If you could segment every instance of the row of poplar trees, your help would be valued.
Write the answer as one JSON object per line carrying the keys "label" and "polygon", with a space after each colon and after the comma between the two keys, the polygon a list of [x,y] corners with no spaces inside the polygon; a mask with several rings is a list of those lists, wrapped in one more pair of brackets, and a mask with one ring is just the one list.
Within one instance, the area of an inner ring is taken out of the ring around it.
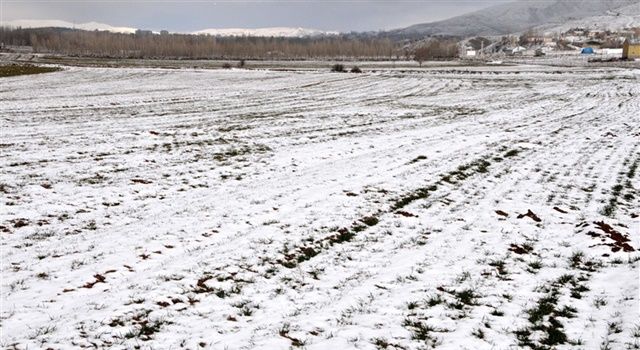
{"label": "row of poplar trees", "polygon": [[0,41],[8,45],[26,45],[32,46],[35,53],[53,53],[74,56],[106,57],[115,58],[178,58],[201,59],[209,58],[232,59],[289,59],[356,58],[387,59],[395,57],[399,51],[398,44],[387,38],[371,37],[328,36],[301,38],[245,37],[220,37],[205,35],[173,34],[160,35],[154,34],[126,34],[97,31],[66,30],[53,28],[45,29],[30,29],[0,28]]}

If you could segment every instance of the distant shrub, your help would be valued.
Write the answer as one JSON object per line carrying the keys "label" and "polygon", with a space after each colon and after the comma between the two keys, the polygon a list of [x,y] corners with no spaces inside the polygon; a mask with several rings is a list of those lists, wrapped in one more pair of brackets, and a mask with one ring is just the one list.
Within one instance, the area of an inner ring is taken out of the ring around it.
{"label": "distant shrub", "polygon": [[353,73],[362,73],[362,71],[358,66],[354,66],[354,68],[353,66],[350,72]]}
{"label": "distant shrub", "polygon": [[418,62],[421,67],[424,61],[435,60],[451,60],[458,57],[458,45],[456,41],[451,39],[429,39],[429,40],[422,42],[422,44],[414,49],[413,54],[414,60]]}
{"label": "distant shrub", "polygon": [[331,69],[331,72],[345,72],[345,68],[344,65],[340,64],[334,64]]}
{"label": "distant shrub", "polygon": [[44,73],[53,72],[61,70],[61,68],[55,67],[46,67],[30,65],[20,65],[12,64],[10,65],[0,66],[0,77],[5,77],[21,75],[36,74]]}
{"label": "distant shrub", "polygon": [[244,68],[246,64],[245,60],[243,59],[239,61],[238,64],[238,68]]}
{"label": "distant shrub", "polygon": [[231,64],[229,63],[224,63],[222,66],[223,69],[228,69],[232,68]]}
{"label": "distant shrub", "polygon": [[374,226],[378,224],[379,223],[379,219],[373,216],[369,216],[362,219],[360,220],[368,226]]}

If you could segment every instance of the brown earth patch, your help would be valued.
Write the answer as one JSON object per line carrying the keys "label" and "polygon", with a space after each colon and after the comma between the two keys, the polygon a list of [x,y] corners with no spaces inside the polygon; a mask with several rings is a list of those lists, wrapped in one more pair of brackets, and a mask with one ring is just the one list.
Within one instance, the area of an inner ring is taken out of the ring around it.
{"label": "brown earth patch", "polygon": [[509,214],[501,210],[496,210],[495,213],[500,216],[507,217],[509,216]]}
{"label": "brown earth patch", "polygon": [[564,214],[568,213],[568,212],[556,206],[557,207],[553,207],[553,209],[559,212]]}
{"label": "brown earth patch", "polygon": [[93,276],[95,279],[96,280],[92,282],[88,282],[84,285],[81,287],[84,288],[91,289],[95,285],[99,283],[105,283],[106,279],[103,275],[97,274]]}
{"label": "brown earth patch", "polygon": [[529,209],[526,214],[520,214],[516,217],[519,219],[526,217],[528,217],[535,221],[536,222],[541,222],[541,219],[534,213]]}
{"label": "brown earth patch", "polygon": [[509,249],[508,250],[520,255],[530,253],[533,249],[531,246],[525,245],[522,246],[514,244],[511,244]]}
{"label": "brown earth patch", "polygon": [[[597,221],[593,223],[596,227],[596,228],[602,231],[605,235],[605,236],[610,239],[614,241],[605,245],[611,246],[612,252],[616,252],[621,250],[624,252],[632,252],[636,250],[629,244],[630,240],[627,236],[617,231],[611,226],[603,221]],[[586,233],[593,237],[600,237],[597,233],[590,231]]]}

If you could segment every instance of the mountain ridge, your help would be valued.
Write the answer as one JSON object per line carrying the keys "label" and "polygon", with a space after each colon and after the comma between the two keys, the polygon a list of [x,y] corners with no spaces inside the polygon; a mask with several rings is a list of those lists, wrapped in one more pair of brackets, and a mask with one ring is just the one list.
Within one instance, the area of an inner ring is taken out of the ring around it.
{"label": "mountain ridge", "polygon": [[[520,0],[497,5],[440,21],[417,24],[385,32],[397,36],[456,36],[460,37],[479,36],[496,36],[521,33],[530,29],[545,33],[562,32],[574,27],[588,27],[613,30],[631,26],[640,26],[640,0],[560,0],[538,1]],[[225,37],[239,37],[243,36],[262,37],[311,37],[340,34],[339,32],[297,27],[270,27],[266,28],[211,28],[190,32],[176,33],[181,34],[210,35]],[[3,25],[27,28],[51,27],[72,28],[86,30],[101,30],[119,33],[135,33],[138,28],[112,26],[104,23],[90,22],[77,24],[60,20],[14,20],[3,22]]]}
{"label": "mountain ridge", "polygon": [[392,31],[392,33],[402,35],[415,35],[434,36],[438,35],[453,36],[493,36],[517,33],[533,28],[545,25],[549,26],[560,25],[568,21],[581,19],[592,16],[605,15],[607,11],[633,6],[640,6],[640,0],[606,0],[602,1],[580,0],[531,1],[521,0],[493,6],[466,14],[439,21],[417,24]]}
{"label": "mountain ridge", "polygon": [[339,32],[324,31],[314,29],[298,27],[268,27],[264,28],[257,28],[253,29],[247,28],[213,28],[196,31],[190,34],[205,34],[217,36],[231,36],[229,37],[242,36],[269,37],[305,37],[312,36],[335,35],[339,34]]}
{"label": "mountain ridge", "polygon": [[23,19],[21,20],[3,21],[2,25],[4,26],[28,28],[41,28],[48,27],[65,28],[86,30],[91,31],[96,30],[107,31],[117,33],[134,33],[138,28],[126,27],[119,27],[97,22],[75,23],[60,20],[44,19],[46,20]]}
{"label": "mountain ridge", "polygon": [[613,31],[633,27],[640,27],[640,6],[636,4],[620,8],[615,11],[609,11],[605,14],[568,21],[560,25],[552,24],[537,26],[534,30],[541,33],[550,34],[565,32],[573,28],[587,28],[603,30],[609,30]]}
{"label": "mountain ridge", "polygon": [[[325,31],[314,29],[298,27],[267,27],[265,28],[212,28],[204,29],[192,32],[176,32],[176,34],[183,34],[206,35],[235,37],[240,36],[269,37],[308,37],[328,35],[336,35],[340,32],[330,31]],[[96,30],[130,34],[135,33],[138,28],[128,27],[119,27],[97,22],[77,23],[73,23],[61,20],[38,20],[27,19],[23,20],[15,20],[2,22],[4,26],[28,28],[40,28],[49,27],[78,29],[91,31]]]}

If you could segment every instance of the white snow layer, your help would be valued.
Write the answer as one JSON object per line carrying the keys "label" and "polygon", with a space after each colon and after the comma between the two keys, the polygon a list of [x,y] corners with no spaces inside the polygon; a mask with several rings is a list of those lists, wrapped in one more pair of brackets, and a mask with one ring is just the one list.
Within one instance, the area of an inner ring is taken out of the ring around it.
{"label": "white snow layer", "polygon": [[539,68],[521,66],[355,74],[315,72],[68,68],[61,72],[1,79],[0,233],[2,256],[1,347],[21,349],[132,348],[153,349],[285,349],[296,346],[311,349],[493,349],[536,348],[580,349],[637,347],[639,342],[638,277],[640,158],[640,72],[630,70]]}
{"label": "white snow layer", "polygon": [[2,21],[3,26],[27,28],[42,28],[47,27],[70,28],[92,31],[96,30],[130,34],[135,32],[137,28],[123,27],[117,27],[102,23],[95,22],[79,23],[78,24],[60,20],[32,20],[27,19],[21,20]]}

